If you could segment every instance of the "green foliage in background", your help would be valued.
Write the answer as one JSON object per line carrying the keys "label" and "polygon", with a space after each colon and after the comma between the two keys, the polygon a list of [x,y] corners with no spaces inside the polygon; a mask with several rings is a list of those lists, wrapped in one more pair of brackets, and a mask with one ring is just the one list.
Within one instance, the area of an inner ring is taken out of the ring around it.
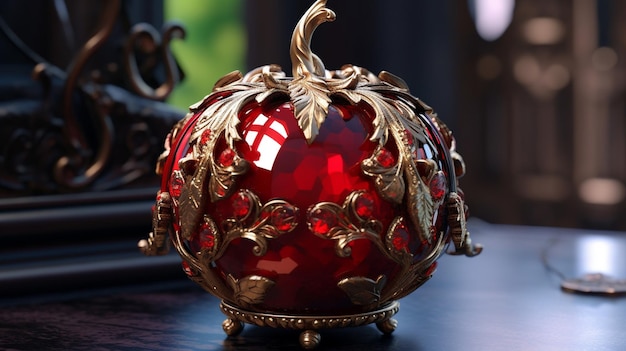
{"label": "green foliage in background", "polygon": [[185,79],[177,86],[172,94],[168,99],[168,103],[186,110],[190,106],[210,93],[214,84],[219,78],[232,71],[237,70],[244,71],[245,65],[245,49],[246,43],[242,0],[165,0],[165,21],[180,21],[186,29],[187,35],[184,40],[173,40],[171,46],[175,57],[185,73]]}

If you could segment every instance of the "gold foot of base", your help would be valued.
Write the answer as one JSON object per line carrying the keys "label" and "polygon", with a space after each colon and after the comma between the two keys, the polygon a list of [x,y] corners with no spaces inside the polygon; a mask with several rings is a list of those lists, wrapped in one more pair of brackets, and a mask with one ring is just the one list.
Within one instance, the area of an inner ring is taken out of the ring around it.
{"label": "gold foot of base", "polygon": [[241,332],[244,328],[244,324],[241,322],[237,320],[231,318],[227,318],[222,324],[222,327],[225,333],[229,336],[235,336],[241,333]]}
{"label": "gold foot of base", "polygon": [[394,332],[397,327],[398,323],[395,319],[392,318],[376,323],[377,328],[378,328],[383,334],[388,335]]}
{"label": "gold foot of base", "polygon": [[304,349],[309,350],[316,348],[319,344],[321,340],[321,336],[317,331],[311,330],[306,330],[300,334],[300,336],[299,340],[301,345]]}

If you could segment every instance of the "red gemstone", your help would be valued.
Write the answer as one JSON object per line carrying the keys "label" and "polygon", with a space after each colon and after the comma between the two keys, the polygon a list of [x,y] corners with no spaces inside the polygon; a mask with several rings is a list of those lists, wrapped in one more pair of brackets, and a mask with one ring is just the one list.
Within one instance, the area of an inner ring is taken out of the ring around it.
{"label": "red gemstone", "polygon": [[211,130],[209,129],[205,129],[202,133],[200,139],[200,143],[201,145],[205,145],[210,141],[211,137]]}
{"label": "red gemstone", "polygon": [[183,270],[187,276],[193,276],[197,274],[192,270],[192,269],[189,264],[185,261],[182,261],[181,265],[183,269]]}
{"label": "red gemstone", "polygon": [[439,171],[431,178],[429,186],[432,198],[436,201],[442,200],[445,195],[447,191],[447,184],[445,175],[443,172]]}
{"label": "red gemstone", "polygon": [[291,229],[297,225],[297,212],[294,208],[287,206],[283,206],[283,207],[275,209],[270,216],[271,223],[280,231],[287,231]]}
{"label": "red gemstone", "polygon": [[201,250],[202,249],[213,249],[213,248],[215,244],[215,234],[212,229],[207,223],[203,223],[200,227],[198,233],[199,241]]}
{"label": "red gemstone", "polygon": [[361,193],[357,198],[355,202],[355,211],[357,215],[361,218],[366,219],[373,217],[374,207],[374,199],[371,194],[367,193]]}
{"label": "red gemstone", "polygon": [[216,190],[215,189],[217,195],[221,198],[225,196],[226,196],[227,190],[222,187],[217,187]]}
{"label": "red gemstone", "polygon": [[325,209],[316,209],[309,214],[309,222],[311,230],[314,234],[320,235],[324,235],[328,234],[331,229],[337,225],[337,217],[334,213],[329,210]]}
{"label": "red gemstone", "polygon": [[171,176],[169,192],[171,196],[175,198],[179,198],[181,194],[182,188],[184,185],[184,179],[180,171],[176,170],[175,170]]}
{"label": "red gemstone", "polygon": [[389,168],[393,166],[396,162],[396,160],[393,154],[388,150],[384,148],[382,148],[378,153],[376,159],[379,164],[383,167],[385,168]]}
{"label": "red gemstone", "polygon": [[250,212],[252,205],[252,199],[247,193],[242,191],[234,195],[232,201],[232,207],[234,211],[234,215],[238,218],[245,218]]}
{"label": "red gemstone", "polygon": [[403,251],[409,252],[409,239],[410,237],[406,225],[402,222],[395,227],[392,236],[392,244],[396,250],[400,251],[405,250]]}
{"label": "red gemstone", "polygon": [[223,167],[228,167],[232,165],[236,154],[234,150],[230,148],[227,148],[223,151],[222,151],[218,159],[219,164]]}

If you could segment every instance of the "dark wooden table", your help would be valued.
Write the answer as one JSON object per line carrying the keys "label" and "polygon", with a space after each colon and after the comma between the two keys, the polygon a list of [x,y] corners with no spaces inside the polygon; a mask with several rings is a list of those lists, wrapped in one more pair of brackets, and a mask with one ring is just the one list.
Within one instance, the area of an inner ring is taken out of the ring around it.
{"label": "dark wooden table", "polygon": [[[494,225],[472,220],[470,228],[475,242],[483,243],[486,251],[474,258],[443,256],[432,280],[400,302],[400,311],[395,317],[400,325],[390,337],[383,336],[374,326],[322,331],[321,350],[626,350],[626,297],[589,296],[561,291],[557,270],[568,278],[597,271],[626,279],[626,233]],[[185,279],[169,280],[40,295],[27,295],[4,298],[0,306],[0,350],[288,350],[299,349],[298,332],[256,327],[247,324],[240,336],[227,338],[220,325],[224,318],[218,307],[219,301]]]}

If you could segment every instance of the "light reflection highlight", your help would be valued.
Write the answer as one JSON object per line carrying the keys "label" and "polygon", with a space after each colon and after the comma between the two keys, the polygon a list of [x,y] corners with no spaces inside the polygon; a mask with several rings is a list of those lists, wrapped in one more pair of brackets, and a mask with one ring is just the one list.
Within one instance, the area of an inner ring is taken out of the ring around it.
{"label": "light reflection highlight", "polygon": [[613,238],[602,236],[588,236],[580,240],[577,245],[577,254],[578,258],[577,262],[578,268],[578,272],[581,274],[600,273],[611,276],[616,276],[620,274],[619,267],[620,260],[618,247]]}
{"label": "light reflection highlight", "polygon": [[515,4],[515,0],[469,0],[469,7],[472,12],[477,32],[485,41],[493,41],[500,38],[509,26],[512,20]]}
{"label": "light reflection highlight", "polygon": [[280,120],[260,114],[252,123],[248,129],[244,132],[244,139],[251,148],[259,152],[259,160],[252,161],[260,168],[271,171],[277,156],[288,135],[286,127]]}

